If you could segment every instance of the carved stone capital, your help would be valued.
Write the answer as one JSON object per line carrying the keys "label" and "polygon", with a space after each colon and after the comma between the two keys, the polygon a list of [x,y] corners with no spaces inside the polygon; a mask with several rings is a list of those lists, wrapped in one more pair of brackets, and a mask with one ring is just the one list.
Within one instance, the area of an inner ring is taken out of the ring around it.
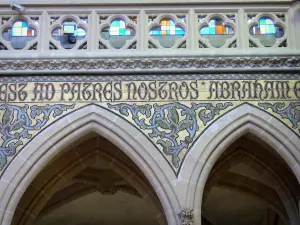
{"label": "carved stone capital", "polygon": [[194,223],[194,216],[193,209],[184,208],[184,210],[183,208],[179,215],[181,220],[181,225],[193,225]]}

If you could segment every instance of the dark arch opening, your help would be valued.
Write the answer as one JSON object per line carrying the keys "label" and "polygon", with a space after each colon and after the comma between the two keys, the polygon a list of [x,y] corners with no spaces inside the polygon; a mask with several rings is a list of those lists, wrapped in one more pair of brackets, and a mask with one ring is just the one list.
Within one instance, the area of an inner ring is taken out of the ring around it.
{"label": "dark arch opening", "polygon": [[112,225],[117,224],[156,225],[163,225],[167,224],[162,206],[154,190],[146,177],[132,160],[121,150],[108,140],[95,133],[89,133],[89,134],[76,140],[72,145],[65,149],[50,162],[46,165],[40,174],[34,179],[25,192],[19,203],[14,215],[12,225],[45,225],[62,224],[67,225],[71,224],[86,225],[107,224]]}
{"label": "dark arch opening", "polygon": [[297,204],[300,197],[300,187],[298,182],[291,169],[275,150],[257,137],[251,134],[246,134],[233,143],[219,158],[213,167],[210,173],[204,190],[202,206],[202,225],[290,225],[299,224],[299,212]]}

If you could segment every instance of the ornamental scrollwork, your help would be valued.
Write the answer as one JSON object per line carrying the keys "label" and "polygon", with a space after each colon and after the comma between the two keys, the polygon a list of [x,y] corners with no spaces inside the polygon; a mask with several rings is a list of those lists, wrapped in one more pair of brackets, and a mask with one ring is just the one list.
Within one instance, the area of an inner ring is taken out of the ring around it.
{"label": "ornamental scrollwork", "polygon": [[17,151],[17,148],[23,146],[25,142],[31,139],[36,131],[38,131],[45,127],[49,121],[53,118],[59,117],[66,111],[74,108],[74,105],[66,105],[60,104],[40,106],[36,105],[28,106],[27,104],[23,106],[14,105],[8,104],[2,104],[0,107],[0,114],[2,117],[2,121],[0,121],[1,144],[0,151],[0,170],[3,170],[7,164],[7,158],[15,155]]}
{"label": "ornamental scrollwork", "polygon": [[232,68],[236,69],[243,68],[262,68],[266,69],[271,68],[284,68],[292,70],[294,68],[300,68],[300,57],[297,56],[293,57],[280,57],[276,56],[276,57],[219,57],[215,57],[211,58],[209,57],[189,58],[188,60],[185,58],[151,58],[103,59],[92,59],[88,60],[80,59],[66,60],[68,59],[56,60],[2,60],[0,63],[0,71],[15,71],[13,72],[35,71],[35,72],[48,70],[51,71],[58,71],[60,72],[65,70],[69,72],[72,71],[92,71],[115,70],[113,71],[122,70],[134,70],[138,69],[145,70],[150,70],[157,69],[161,70],[178,69],[192,69],[196,70],[200,69],[221,68]]}
{"label": "ornamental scrollwork", "polygon": [[294,129],[298,129],[298,130],[300,133],[300,129],[298,124],[300,121],[300,102],[298,102],[290,103],[287,107],[286,104],[283,102],[278,102],[273,104],[271,103],[258,103],[259,106],[266,110],[270,109],[275,113],[281,116],[282,119],[287,119],[291,122],[293,130]]}
{"label": "ornamental scrollwork", "polygon": [[108,104],[108,108],[118,111],[120,114],[126,117],[131,117],[136,126],[140,129],[148,132],[148,137],[156,144],[162,148],[163,153],[167,156],[171,156],[172,165],[176,168],[179,168],[180,164],[180,159],[179,155],[184,149],[188,149],[197,137],[197,132],[199,129],[199,120],[201,121],[203,126],[205,126],[217,116],[221,110],[227,109],[233,103],[228,102],[224,103],[219,103],[214,106],[212,103],[192,103],[191,107],[178,103],[171,103],[162,105],[154,104],[153,106],[149,104],[142,105],[122,103],[118,104]]}

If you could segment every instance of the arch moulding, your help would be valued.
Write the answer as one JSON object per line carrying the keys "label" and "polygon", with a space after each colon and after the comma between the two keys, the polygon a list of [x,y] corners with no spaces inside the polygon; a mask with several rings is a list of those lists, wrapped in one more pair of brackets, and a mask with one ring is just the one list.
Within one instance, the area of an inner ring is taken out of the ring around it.
{"label": "arch moulding", "polygon": [[33,139],[14,159],[3,174],[0,183],[0,224],[5,225],[10,225],[17,206],[24,192],[36,176],[41,172],[45,165],[51,161],[56,155],[60,154],[63,150],[72,145],[75,140],[91,132],[95,132],[113,143],[132,159],[132,160],[141,170],[148,179],[156,193],[162,205],[168,224],[179,224],[179,219],[178,214],[181,209],[176,195],[171,185],[171,181],[176,179],[175,175],[161,154],[154,148],[152,143],[141,133],[127,122],[114,114],[106,110],[94,105],[89,105],[65,116],[48,127]]}
{"label": "arch moulding", "polygon": [[[209,127],[201,137],[195,143],[188,153],[183,164],[180,172],[178,178],[181,183],[186,183],[187,190],[182,192],[188,195],[180,197],[186,199],[185,207],[194,211],[194,225],[201,225],[201,217],[202,197],[204,192],[204,188],[210,172],[215,163],[224,151],[235,141],[244,135],[250,133],[265,142],[270,146],[282,157],[293,172],[299,183],[300,181],[300,142],[299,137],[281,122],[274,117],[270,117],[267,113],[248,104],[243,104],[220,118],[218,122]],[[300,220],[296,217],[291,224],[298,224]]]}

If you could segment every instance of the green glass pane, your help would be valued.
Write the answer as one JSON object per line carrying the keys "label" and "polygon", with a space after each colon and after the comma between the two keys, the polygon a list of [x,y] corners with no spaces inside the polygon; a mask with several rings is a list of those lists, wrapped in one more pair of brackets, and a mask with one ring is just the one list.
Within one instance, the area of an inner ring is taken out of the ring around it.
{"label": "green glass pane", "polygon": [[124,28],[120,28],[119,31],[119,35],[125,35],[126,33],[126,29]]}

